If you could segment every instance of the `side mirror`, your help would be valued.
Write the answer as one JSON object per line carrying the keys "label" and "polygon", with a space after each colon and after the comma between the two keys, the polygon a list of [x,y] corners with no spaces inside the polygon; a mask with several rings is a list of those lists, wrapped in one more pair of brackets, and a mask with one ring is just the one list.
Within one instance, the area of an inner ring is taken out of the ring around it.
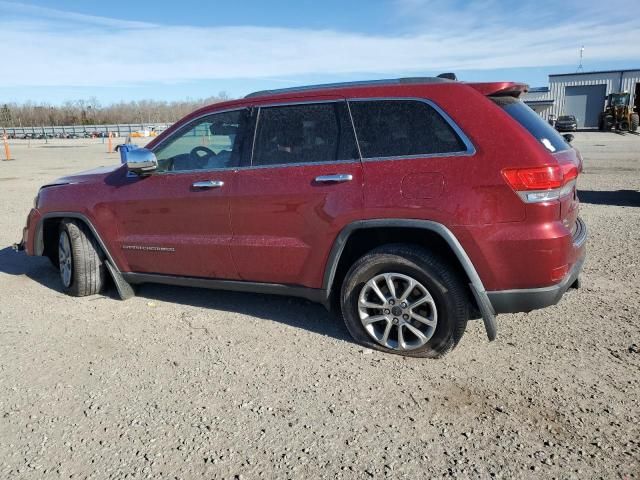
{"label": "side mirror", "polygon": [[563,137],[567,143],[571,143],[574,139],[574,135],[572,134],[563,134]]}
{"label": "side mirror", "polygon": [[126,164],[128,171],[140,175],[148,174],[156,170],[158,166],[158,162],[155,154],[146,148],[124,149],[121,148],[120,152],[123,157],[123,163]]}

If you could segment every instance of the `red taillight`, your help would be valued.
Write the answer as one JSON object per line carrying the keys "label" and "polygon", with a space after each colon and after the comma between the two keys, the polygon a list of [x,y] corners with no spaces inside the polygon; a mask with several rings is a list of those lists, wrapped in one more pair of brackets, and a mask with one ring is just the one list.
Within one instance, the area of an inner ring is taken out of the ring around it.
{"label": "red taillight", "polygon": [[565,195],[569,194],[573,189],[579,172],[578,168],[575,164],[571,164],[554,165],[538,167],[524,168],[512,168],[502,170],[502,174],[507,182],[525,203],[538,203],[556,200]]}
{"label": "red taillight", "polygon": [[578,177],[579,171],[578,166],[571,163],[563,164],[562,168],[563,178],[563,185],[574,179]]}
{"label": "red taillight", "polygon": [[502,170],[502,174],[512,188],[516,191],[539,190],[548,190],[561,187],[563,183],[563,173],[560,165],[528,168],[514,169],[506,169]]}

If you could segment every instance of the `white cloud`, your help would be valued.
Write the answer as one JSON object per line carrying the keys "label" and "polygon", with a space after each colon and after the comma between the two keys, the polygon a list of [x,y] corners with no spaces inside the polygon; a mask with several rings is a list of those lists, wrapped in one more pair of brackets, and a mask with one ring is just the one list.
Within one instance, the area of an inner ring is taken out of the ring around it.
{"label": "white cloud", "polygon": [[[418,74],[425,71],[505,68],[570,64],[575,63],[579,46],[585,44],[587,58],[591,61],[640,59],[640,29],[631,21],[621,21],[613,30],[610,24],[582,17],[568,21],[537,22],[534,17],[525,22],[508,22],[489,7],[497,0],[486,0],[467,10],[454,11],[441,0],[399,0],[397,11],[405,16],[415,10],[415,25],[422,24],[430,28],[400,35],[373,35],[323,30],[238,26],[205,28],[199,27],[159,25],[77,14],[0,1],[0,28],[0,40],[3,69],[0,78],[0,87],[33,86],[102,86],[217,79],[280,77],[297,75],[367,73],[392,76]],[[478,21],[478,12],[484,9],[491,11],[482,21]]]}

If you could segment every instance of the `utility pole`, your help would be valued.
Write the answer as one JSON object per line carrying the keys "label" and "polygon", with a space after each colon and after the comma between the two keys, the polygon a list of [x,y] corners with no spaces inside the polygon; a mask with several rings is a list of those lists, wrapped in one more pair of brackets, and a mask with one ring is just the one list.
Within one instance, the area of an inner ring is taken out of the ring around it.
{"label": "utility pole", "polygon": [[582,45],[580,49],[579,58],[579,63],[576,74],[577,73],[583,73],[584,71],[583,65],[584,45]]}

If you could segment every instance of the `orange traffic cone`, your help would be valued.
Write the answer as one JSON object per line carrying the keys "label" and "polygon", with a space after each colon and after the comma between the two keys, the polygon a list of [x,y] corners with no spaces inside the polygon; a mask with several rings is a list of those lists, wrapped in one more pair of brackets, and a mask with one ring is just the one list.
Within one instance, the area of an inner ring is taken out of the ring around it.
{"label": "orange traffic cone", "polygon": [[3,141],[4,145],[5,155],[4,161],[8,161],[13,160],[11,157],[9,145],[6,133],[4,134],[3,135]]}

